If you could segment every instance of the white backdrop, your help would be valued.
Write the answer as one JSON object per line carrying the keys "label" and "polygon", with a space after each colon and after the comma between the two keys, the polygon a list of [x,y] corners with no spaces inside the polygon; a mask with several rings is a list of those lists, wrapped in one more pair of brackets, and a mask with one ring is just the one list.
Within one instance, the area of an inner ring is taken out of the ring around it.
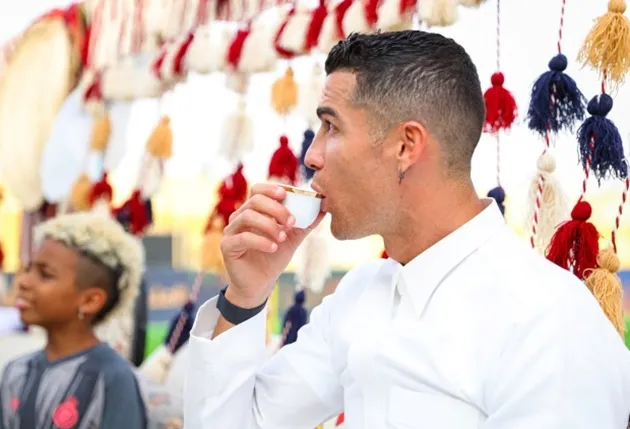
{"label": "white backdrop", "polygon": [[[157,204],[168,205],[174,212],[191,213],[209,210],[211,200],[198,197],[200,191],[211,197],[214,182],[230,172],[232,166],[219,159],[216,154],[224,117],[235,105],[236,97],[225,88],[223,74],[205,76],[193,75],[163,99],[163,108],[171,115],[174,134],[174,155],[167,165],[168,180],[158,198]],[[506,79],[505,87],[512,91],[518,103],[521,119],[525,116],[531,85],[538,75],[547,70],[548,60],[556,54],[561,0],[510,0],[501,2],[502,16],[501,67]],[[255,150],[244,159],[245,172],[250,182],[264,180],[270,157],[277,145],[279,135],[285,131],[297,152],[301,145],[301,137],[307,123],[296,114],[284,124],[269,106],[271,82],[285,70],[282,66],[276,73],[259,75],[252,78],[248,99],[248,110],[255,121]],[[502,136],[502,183],[509,198],[510,220],[516,226],[521,225],[528,209],[526,203],[530,181],[535,172],[536,160],[543,148],[543,141],[527,129],[524,123],[519,123],[508,135]],[[453,38],[464,45],[477,65],[484,89],[490,85],[490,76],[495,70],[495,37],[496,0],[490,0],[479,9],[460,9],[460,20],[452,27],[431,29]],[[569,59],[568,73],[574,78],[588,99],[598,93],[600,83],[595,73],[579,67],[576,60],[577,53],[595,18],[606,11],[607,0],[576,1],[567,0],[562,50]],[[133,185],[147,136],[156,123],[159,102],[152,100],[141,100],[134,104],[131,127],[128,134],[129,152],[113,178],[122,199]],[[70,3],[66,1],[32,0],[28,2],[0,2],[0,41],[6,40],[47,9]],[[582,173],[577,160],[577,144],[574,135],[560,135],[556,143],[557,175],[569,196],[576,197],[580,191]],[[474,158],[473,172],[475,184],[481,194],[495,186],[495,139],[484,135]],[[612,226],[621,195],[622,183],[604,183],[599,197],[591,194],[591,201],[597,206],[595,215],[604,232]],[[350,264],[373,257],[379,245],[378,240],[370,240],[372,245],[366,247],[363,241],[334,245],[332,258]],[[609,116],[619,127],[627,149],[630,128],[630,122],[624,118],[630,111],[630,84],[613,94],[616,103]],[[304,81],[309,75],[314,58],[304,58],[292,62],[298,81]],[[593,180],[589,185],[594,193],[597,184]],[[621,246],[622,257],[630,251]],[[608,202],[601,206],[602,197]]]}

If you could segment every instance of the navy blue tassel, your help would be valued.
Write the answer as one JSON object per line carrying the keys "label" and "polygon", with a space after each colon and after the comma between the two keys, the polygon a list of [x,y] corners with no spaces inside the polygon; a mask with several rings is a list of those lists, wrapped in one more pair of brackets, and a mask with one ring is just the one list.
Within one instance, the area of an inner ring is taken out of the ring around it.
{"label": "navy blue tassel", "polygon": [[499,186],[490,190],[487,195],[489,198],[493,198],[496,202],[498,207],[503,215],[505,215],[505,208],[504,204],[505,198],[505,192],[503,188]]}
{"label": "navy blue tassel", "polygon": [[[304,307],[305,297],[304,291],[299,291],[295,293],[294,301],[294,305],[290,308],[287,311],[284,318],[283,328],[283,332],[286,336],[283,345],[287,345],[296,341],[299,329],[307,323],[307,312]],[[290,327],[286,325],[290,323]]]}
{"label": "navy blue tassel", "polygon": [[601,94],[591,99],[587,107],[588,113],[592,115],[584,121],[578,130],[579,156],[583,168],[589,168],[598,180],[599,184],[603,180],[608,178],[625,179],[628,175],[628,169],[625,159],[623,148],[622,139],[618,130],[614,123],[606,117],[613,107],[613,100],[608,94]]}
{"label": "navy blue tassel", "polygon": [[312,130],[309,129],[304,132],[304,139],[302,144],[302,148],[300,158],[300,163],[302,170],[303,176],[307,181],[313,178],[315,170],[308,168],[305,164],[305,160],[306,154],[313,140],[315,135]]}
{"label": "navy blue tassel", "polygon": [[[547,131],[558,132],[562,130],[571,130],[576,122],[584,120],[586,105],[586,99],[578,88],[576,83],[571,77],[564,73],[567,67],[567,58],[562,54],[558,54],[550,60],[549,65],[550,70],[542,74],[533,85],[530,102],[527,115],[528,127],[532,130],[544,135]],[[556,103],[552,103],[552,93]]]}
{"label": "navy blue tassel", "polygon": [[168,347],[177,325],[181,316],[184,315],[185,319],[184,326],[176,343],[175,348],[171,353],[176,353],[188,340],[190,336],[190,332],[193,326],[193,311],[194,307],[193,303],[189,301],[183,307],[174,317],[171,321],[167,335],[163,343]]}

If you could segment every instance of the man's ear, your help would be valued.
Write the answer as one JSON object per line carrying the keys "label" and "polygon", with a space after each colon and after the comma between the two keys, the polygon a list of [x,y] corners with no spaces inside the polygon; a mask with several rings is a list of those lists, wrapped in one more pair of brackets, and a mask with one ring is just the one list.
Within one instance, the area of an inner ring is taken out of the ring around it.
{"label": "man's ear", "polygon": [[94,287],[92,288],[88,288],[82,291],[79,307],[80,311],[85,314],[90,316],[92,318],[99,313],[106,303],[108,298],[107,292],[100,288]]}
{"label": "man's ear", "polygon": [[399,170],[403,173],[407,171],[411,166],[417,162],[424,152],[428,136],[426,128],[416,121],[407,121],[400,125],[399,130],[399,138],[397,144],[397,157]]}

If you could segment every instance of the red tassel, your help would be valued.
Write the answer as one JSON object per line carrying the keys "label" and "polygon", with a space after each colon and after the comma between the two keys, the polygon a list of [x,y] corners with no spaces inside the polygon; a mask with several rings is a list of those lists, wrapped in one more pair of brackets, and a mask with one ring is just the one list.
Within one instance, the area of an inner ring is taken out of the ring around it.
{"label": "red tassel", "polygon": [[246,28],[240,28],[237,32],[234,38],[230,44],[228,48],[226,61],[234,70],[238,69],[239,62],[241,57],[244,44],[251,32],[251,21],[247,23]]}
{"label": "red tassel", "polygon": [[173,64],[174,74],[178,76],[182,75],[184,71],[184,58],[190,47],[194,39],[194,31],[189,31],[184,41],[178,50],[174,58]]}
{"label": "red tassel", "polygon": [[416,0],[401,0],[400,5],[400,16],[404,16],[409,13],[413,13],[417,3]]}
{"label": "red tassel", "polygon": [[152,70],[155,76],[160,80],[162,80],[162,74],[161,69],[165,60],[167,54],[167,50],[164,48],[162,48],[158,56],[155,60],[152,65]]}
{"label": "red tassel", "polygon": [[572,220],[565,222],[559,226],[551,240],[546,252],[546,258],[563,268],[568,270],[572,269],[573,273],[582,280],[585,276],[585,271],[593,269],[597,267],[597,256],[599,252],[599,243],[598,245],[599,234],[595,226],[588,221],[592,213],[592,209],[589,203],[585,201],[578,201],[571,213]]}
{"label": "red tassel", "polygon": [[218,191],[219,200],[214,209],[203,232],[207,233],[211,230],[214,219],[218,216],[222,218],[225,227],[229,222],[229,218],[247,198],[248,192],[248,184],[242,172],[243,165],[239,164],[235,172],[222,181]]}
{"label": "red tassel", "polygon": [[109,176],[105,172],[102,179],[98,182],[94,184],[90,192],[89,200],[90,204],[94,204],[97,200],[101,199],[105,199],[111,201],[113,197],[113,190],[112,186],[108,182],[107,177]]}
{"label": "red tassel", "polygon": [[378,8],[381,2],[380,0],[366,0],[364,4],[364,9],[367,23],[370,27],[374,27],[378,20]]}
{"label": "red tassel", "polygon": [[309,52],[312,49],[317,45],[318,39],[325,19],[327,15],[327,9],[325,0],[320,0],[319,6],[313,11],[311,21],[307,30],[305,40],[304,47],[305,51]]}
{"label": "red tassel", "polygon": [[503,86],[505,78],[501,72],[497,72],[492,75],[491,79],[492,87],[487,90],[484,94],[484,98],[486,107],[486,118],[484,128],[484,132],[494,133],[501,129],[509,129],[514,122],[517,116],[517,106],[513,95],[506,89]]}
{"label": "red tassel", "polygon": [[280,136],[280,146],[274,153],[270,161],[268,178],[274,178],[287,181],[290,185],[295,185],[299,166],[299,162],[296,156],[289,146],[288,138],[285,136]]}
{"label": "red tassel", "polygon": [[382,259],[387,259],[389,258],[388,254],[386,250],[383,250],[381,256]]}
{"label": "red tassel", "polygon": [[346,37],[345,33],[343,29],[343,20],[347,11],[352,4],[354,0],[344,0],[340,3],[339,3],[335,9],[335,13],[337,33],[337,37],[341,40],[345,39]]}
{"label": "red tassel", "polygon": [[128,214],[128,220],[129,224],[128,226],[129,232],[135,235],[142,235],[148,227],[150,223],[145,203],[142,199],[140,190],[135,190],[130,197],[120,208],[116,210],[116,213],[126,211]]}
{"label": "red tassel", "polygon": [[4,260],[5,256],[3,250],[2,244],[0,242],[0,272],[3,271],[4,264]]}

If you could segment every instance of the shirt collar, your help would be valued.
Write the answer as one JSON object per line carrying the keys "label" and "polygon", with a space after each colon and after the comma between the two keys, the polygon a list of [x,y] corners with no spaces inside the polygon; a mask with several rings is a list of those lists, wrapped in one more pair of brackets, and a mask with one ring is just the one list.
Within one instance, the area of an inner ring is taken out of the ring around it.
{"label": "shirt collar", "polygon": [[397,289],[401,296],[407,295],[410,299],[417,315],[421,315],[434,292],[444,279],[463,261],[498,233],[504,229],[506,225],[505,220],[494,200],[490,199],[482,199],[486,207],[478,215],[403,266],[397,263],[399,267],[393,281],[397,283]]}

